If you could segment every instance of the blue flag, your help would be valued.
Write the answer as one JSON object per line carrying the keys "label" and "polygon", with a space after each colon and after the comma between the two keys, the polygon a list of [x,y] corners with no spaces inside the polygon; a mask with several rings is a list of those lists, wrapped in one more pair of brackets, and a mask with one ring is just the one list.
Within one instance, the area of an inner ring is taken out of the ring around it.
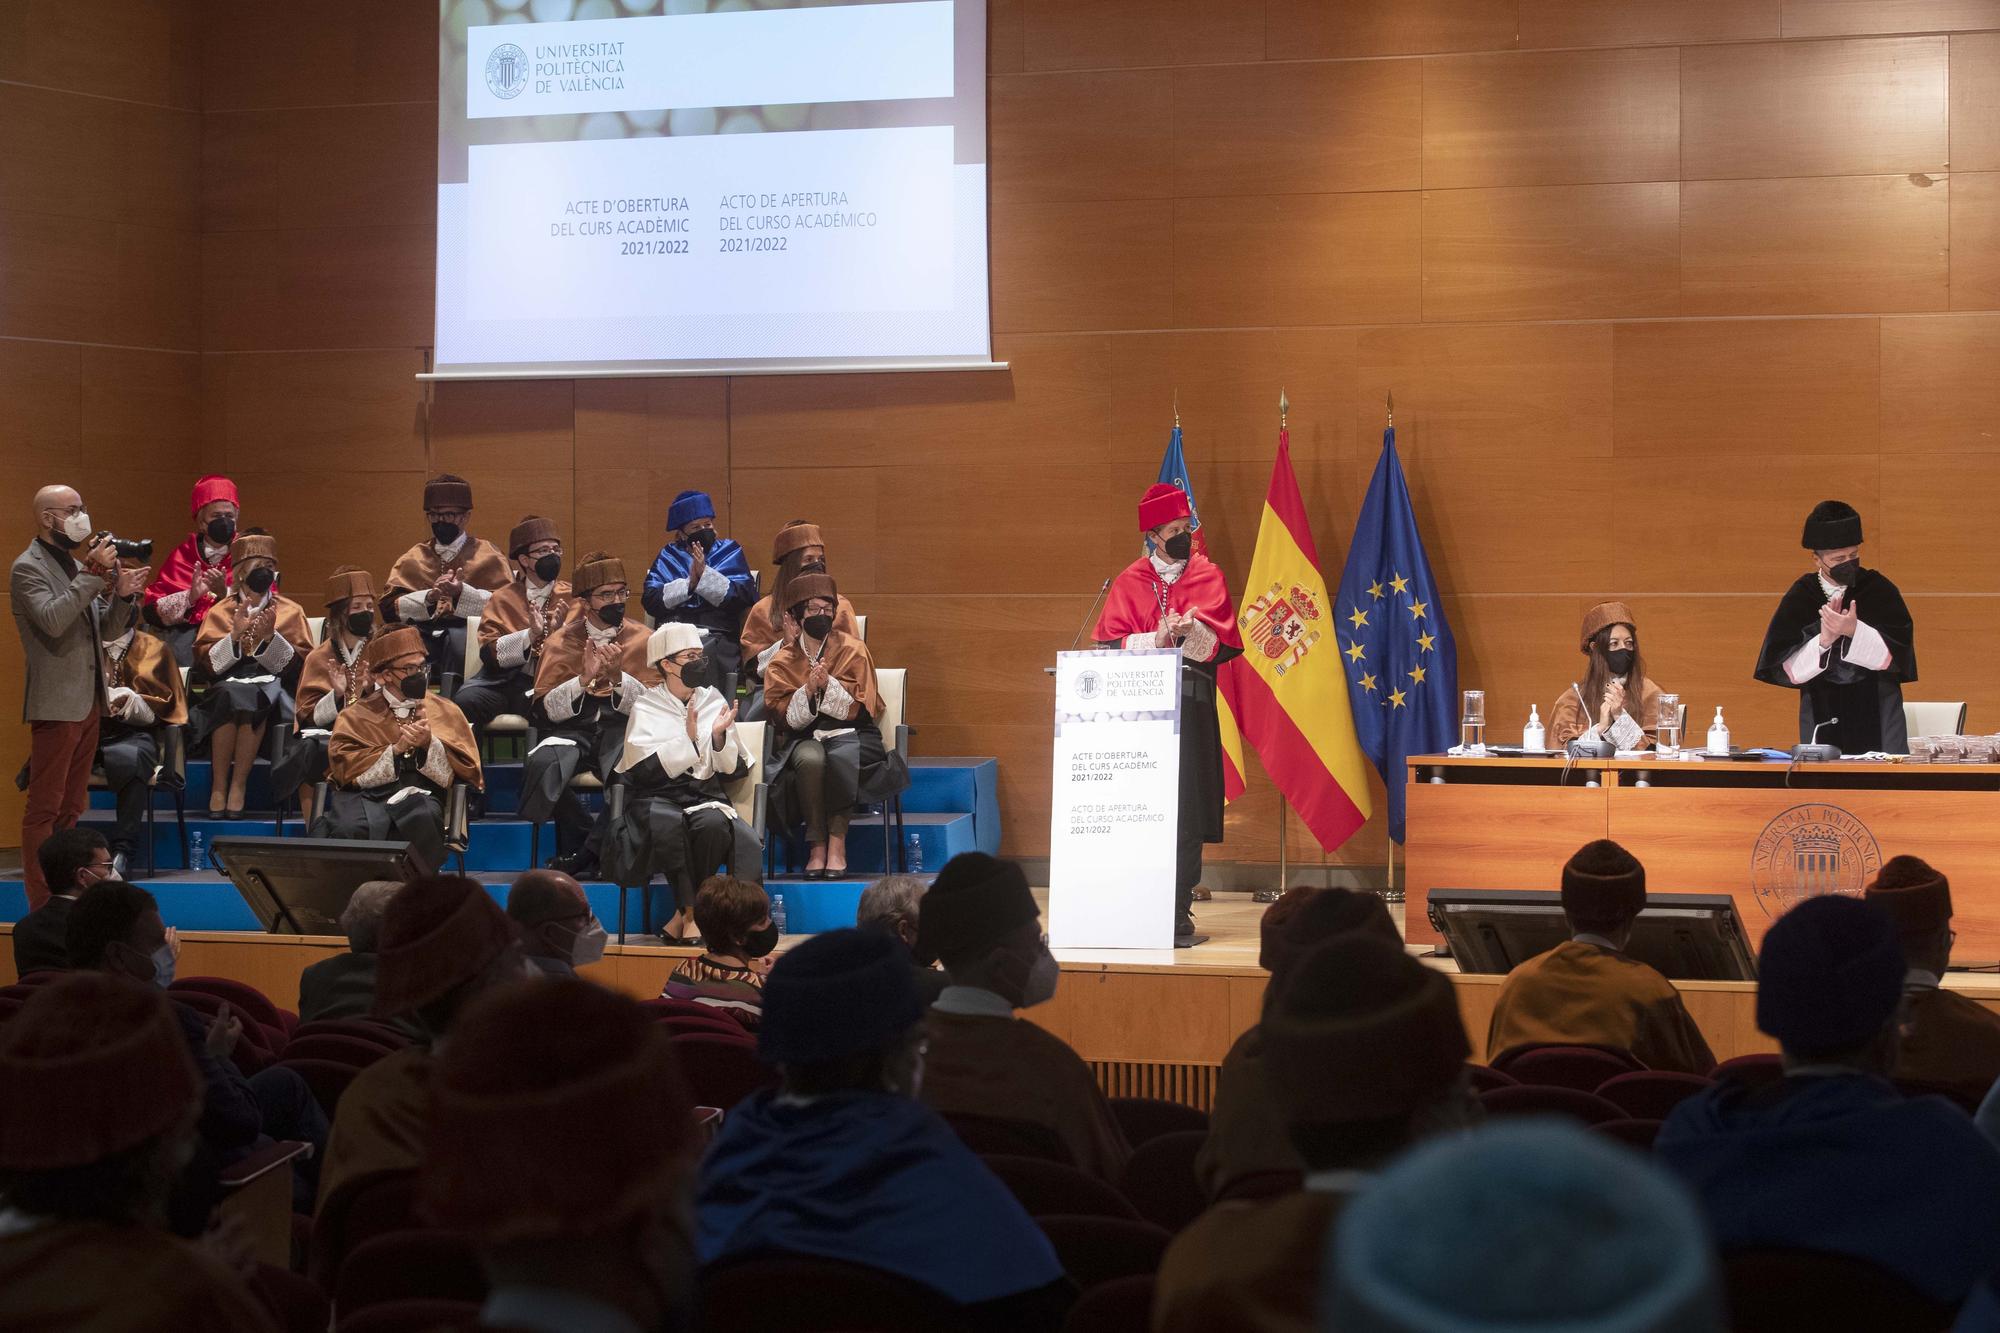
{"label": "blue flag", "polygon": [[1381,774],[1388,794],[1390,837],[1399,844],[1405,840],[1405,790],[1408,755],[1442,753],[1458,741],[1456,645],[1445,620],[1415,518],[1392,427],[1385,431],[1382,451],[1359,516],[1338,591],[1334,613],[1360,748]]}
{"label": "blue flag", "polygon": [[1163,457],[1157,482],[1176,486],[1187,494],[1191,513],[1191,528],[1198,533],[1201,526],[1199,511],[1189,477],[1189,472],[1184,455],[1182,429],[1177,423],[1172,429],[1170,439]]}

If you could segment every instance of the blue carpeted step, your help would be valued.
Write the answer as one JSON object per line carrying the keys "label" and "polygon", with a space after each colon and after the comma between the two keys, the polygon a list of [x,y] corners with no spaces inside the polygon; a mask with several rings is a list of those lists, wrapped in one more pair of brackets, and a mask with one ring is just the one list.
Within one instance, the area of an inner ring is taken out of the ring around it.
{"label": "blue carpeted step", "polygon": [[969,812],[973,815],[975,848],[997,856],[1001,845],[997,760],[985,757],[918,756],[910,758],[911,787],[903,796],[904,811],[927,813]]}
{"label": "blue carpeted step", "polygon": [[[910,850],[909,863],[912,873],[934,873],[952,857],[962,852],[978,850],[972,815],[963,813],[916,813],[906,810],[903,819],[905,843],[916,842]],[[885,842],[884,815],[874,814],[857,817],[849,827],[848,858],[851,869],[873,876],[897,869]]]}

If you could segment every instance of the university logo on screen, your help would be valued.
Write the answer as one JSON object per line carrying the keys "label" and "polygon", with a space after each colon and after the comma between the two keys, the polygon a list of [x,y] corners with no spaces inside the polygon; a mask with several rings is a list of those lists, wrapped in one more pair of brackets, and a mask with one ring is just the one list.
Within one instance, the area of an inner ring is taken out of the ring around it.
{"label": "university logo on screen", "polygon": [[529,80],[530,64],[525,52],[518,44],[502,43],[491,51],[485,64],[484,72],[488,90],[496,97],[510,101],[526,90]]}
{"label": "university logo on screen", "polygon": [[1808,898],[1833,893],[1857,896],[1880,869],[1882,858],[1877,841],[1862,820],[1843,808],[1825,803],[1790,807],[1771,820],[1758,837],[1752,853],[1751,882],[1758,901],[1773,918]]}

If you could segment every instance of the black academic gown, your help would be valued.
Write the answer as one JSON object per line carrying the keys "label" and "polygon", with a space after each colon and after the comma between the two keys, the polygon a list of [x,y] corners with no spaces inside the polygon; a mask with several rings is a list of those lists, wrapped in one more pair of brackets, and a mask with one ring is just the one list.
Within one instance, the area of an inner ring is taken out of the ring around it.
{"label": "black academic gown", "polygon": [[1760,681],[1800,691],[1800,741],[1810,740],[1818,724],[1837,718],[1820,732],[1820,740],[1837,745],[1844,755],[1875,751],[1901,753],[1908,750],[1901,683],[1917,679],[1912,617],[1897,587],[1877,570],[1863,568],[1846,603],[1858,608],[1860,619],[1880,633],[1892,656],[1889,668],[1877,672],[1844,661],[1851,640],[1844,638],[1833,645],[1827,669],[1802,687],[1791,684],[1783,664],[1820,630],[1819,614],[1827,599],[1816,572],[1801,576],[1785,594],[1769,625],[1754,675]]}

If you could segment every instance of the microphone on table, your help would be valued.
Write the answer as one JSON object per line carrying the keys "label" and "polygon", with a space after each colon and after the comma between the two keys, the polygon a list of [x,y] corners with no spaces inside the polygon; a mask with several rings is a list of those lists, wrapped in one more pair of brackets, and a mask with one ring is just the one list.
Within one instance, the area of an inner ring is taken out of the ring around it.
{"label": "microphone on table", "polygon": [[1814,726],[1810,741],[1795,747],[1790,754],[1794,763],[1811,762],[1828,762],[1841,758],[1840,748],[1832,744],[1820,744],[1817,737],[1825,727],[1839,723],[1840,718],[1834,716]]}
{"label": "microphone on table", "polygon": [[1073,639],[1070,651],[1075,651],[1079,646],[1086,632],[1094,622],[1108,594],[1108,590],[1113,581],[1113,577],[1107,577],[1102,583],[1096,598]]}

